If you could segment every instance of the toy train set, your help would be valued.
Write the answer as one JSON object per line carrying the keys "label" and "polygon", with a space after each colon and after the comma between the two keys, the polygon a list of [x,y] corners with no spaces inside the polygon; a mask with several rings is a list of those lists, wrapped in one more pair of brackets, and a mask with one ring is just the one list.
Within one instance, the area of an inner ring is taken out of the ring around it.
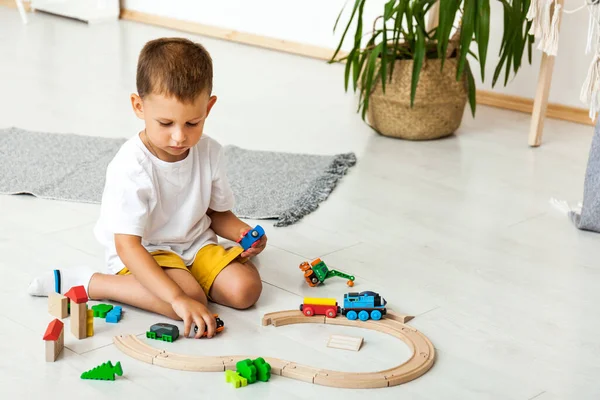
{"label": "toy train set", "polygon": [[360,319],[361,321],[374,320],[380,320],[387,312],[386,307],[387,301],[377,293],[372,291],[364,291],[359,293],[353,292],[345,294],[343,308],[339,307],[336,298],[305,298],[303,304],[300,305],[300,310],[305,316],[324,315],[329,318],[334,318],[339,314],[346,316],[347,319],[352,320]]}
{"label": "toy train set", "polygon": [[[396,313],[386,308],[387,302],[379,293],[371,291],[345,293],[342,308],[335,298],[323,298],[305,297],[298,313],[296,309],[265,314],[262,320],[262,326],[272,325],[279,326],[309,322],[345,326],[351,326],[383,332],[402,340],[413,350],[409,360],[386,370],[365,373],[336,371],[302,365],[278,358],[269,358],[241,356],[203,356],[197,357],[172,353],[166,350],[160,350],[143,342],[136,335],[116,336],[112,339],[118,349],[132,357],[150,364],[179,370],[225,372],[226,382],[231,383],[237,388],[259,381],[269,381],[271,373],[289,378],[320,385],[343,388],[374,388],[395,386],[418,378],[431,368],[435,359],[435,349],[429,339],[415,329],[408,329],[404,324],[414,317]],[[92,336],[94,317],[106,318],[107,322],[119,322],[121,315],[121,307],[98,303],[89,310],[87,306],[88,296],[83,286],[72,287],[64,296],[57,291],[48,297],[48,311],[57,318],[50,323],[43,338],[46,343],[46,361],[54,363],[64,347],[64,323],[60,320],[71,314],[71,332],[78,339]],[[316,259],[311,263],[303,262],[300,267],[309,286],[314,287],[333,277],[346,278],[348,286],[354,286],[354,276],[335,270],[330,270],[322,260]],[[109,361],[81,374],[81,379],[115,380],[115,374],[122,377],[123,373],[120,361],[114,365]],[[166,342],[175,342],[180,336],[180,329],[174,324],[158,323],[151,326],[145,337]],[[331,348],[359,351],[364,338],[340,335],[331,335],[327,344]],[[265,234],[261,226],[246,231],[238,242],[244,250],[252,248]],[[223,332],[225,323],[214,313],[217,333]],[[60,274],[55,270],[55,279],[60,280]],[[335,318],[340,314],[348,319]],[[109,312],[117,314],[109,319]],[[194,326],[194,333],[198,333],[198,327]],[[317,315],[324,316],[320,318],[309,318]],[[208,336],[206,330],[201,337]]]}

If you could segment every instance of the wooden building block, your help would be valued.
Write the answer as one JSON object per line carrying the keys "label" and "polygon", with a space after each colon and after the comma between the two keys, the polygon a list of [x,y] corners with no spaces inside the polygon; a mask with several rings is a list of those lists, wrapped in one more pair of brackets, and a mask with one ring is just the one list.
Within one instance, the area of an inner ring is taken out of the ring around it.
{"label": "wooden building block", "polygon": [[47,362],[55,362],[58,357],[62,351],[64,347],[64,331],[61,331],[58,340],[54,341],[45,341],[46,350],[46,354],[45,354]]}
{"label": "wooden building block", "polygon": [[61,294],[55,292],[48,295],[48,312],[53,316],[60,319],[65,319],[68,315],[68,303],[69,299]]}
{"label": "wooden building block", "polygon": [[94,311],[89,309],[87,310],[86,327],[86,337],[90,337],[94,335]]}
{"label": "wooden building block", "polygon": [[402,323],[406,323],[415,318],[411,315],[407,315],[394,312],[388,309],[385,318],[388,319],[394,320]]}
{"label": "wooden building block", "polygon": [[87,337],[87,322],[87,303],[79,303],[79,304],[71,302],[71,306],[70,308],[71,314],[70,321],[71,331],[74,336],[78,339],[83,339]]}
{"label": "wooden building block", "polygon": [[333,348],[343,349],[348,350],[357,351],[361,348],[363,341],[363,337],[356,337],[341,335],[331,335],[328,342],[327,346]]}
{"label": "wooden building block", "polygon": [[49,324],[47,329],[43,338],[45,342],[45,358],[47,362],[54,362],[64,347],[64,324],[60,320],[56,319]]}

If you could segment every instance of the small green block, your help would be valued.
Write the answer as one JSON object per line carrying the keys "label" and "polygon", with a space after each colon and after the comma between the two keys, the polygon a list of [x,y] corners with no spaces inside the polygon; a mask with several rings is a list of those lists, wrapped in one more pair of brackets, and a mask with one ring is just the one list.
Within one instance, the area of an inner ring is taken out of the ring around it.
{"label": "small green block", "polygon": [[270,374],[271,368],[271,367],[261,356],[253,361],[254,366],[256,367],[257,373],[257,378],[259,381],[266,382],[270,379],[271,373]]}
{"label": "small green block", "polygon": [[113,309],[113,305],[105,304],[98,304],[91,307],[94,313],[94,317],[103,318],[105,318],[107,313]]}
{"label": "small green block", "polygon": [[156,339],[156,334],[157,333],[148,331],[147,330],[146,335],[147,338]]}
{"label": "small green block", "polygon": [[236,389],[242,387],[247,386],[248,382],[246,378],[240,376],[237,372],[230,370],[226,370],[225,373],[226,382],[231,383],[233,384]]}
{"label": "small green block", "polygon": [[104,380],[108,380],[115,381],[115,374],[122,377],[123,373],[122,367],[120,362],[118,362],[113,366],[111,360],[81,374],[80,379]]}
{"label": "small green block", "polygon": [[257,372],[256,367],[250,359],[240,360],[236,365],[236,369],[239,374],[244,378],[246,378],[249,384],[255,383],[257,378]]}

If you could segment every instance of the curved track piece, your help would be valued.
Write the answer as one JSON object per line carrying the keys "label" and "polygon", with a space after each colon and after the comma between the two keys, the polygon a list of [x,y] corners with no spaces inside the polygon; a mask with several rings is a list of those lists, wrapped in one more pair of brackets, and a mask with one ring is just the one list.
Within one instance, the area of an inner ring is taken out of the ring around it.
{"label": "curved track piece", "polygon": [[[435,350],[428,338],[417,330],[393,319],[386,318],[376,321],[352,321],[345,318],[306,317],[299,311],[282,311],[266,314],[263,318],[263,325],[281,326],[298,323],[323,323],[335,325],[355,326],[387,333],[405,342],[412,351],[411,357],[405,362],[395,367],[377,372],[361,373],[344,372],[321,369],[269,357],[264,358],[271,366],[271,373],[311,383],[327,386],[345,388],[378,388],[398,385],[415,379],[423,375],[433,366],[435,358]],[[172,353],[149,346],[133,335],[114,337],[114,344],[127,355],[144,362],[168,368],[192,371],[222,371],[233,368],[238,361],[248,358],[257,358],[253,356],[189,356]]]}

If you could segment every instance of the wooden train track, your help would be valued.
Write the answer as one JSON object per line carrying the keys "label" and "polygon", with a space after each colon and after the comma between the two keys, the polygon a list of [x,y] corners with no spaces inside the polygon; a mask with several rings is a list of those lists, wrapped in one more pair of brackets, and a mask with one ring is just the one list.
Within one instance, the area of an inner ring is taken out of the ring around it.
{"label": "wooden train track", "polygon": [[[298,380],[326,386],[345,388],[378,388],[398,385],[415,379],[423,375],[433,366],[435,358],[435,349],[427,337],[417,330],[401,322],[406,316],[392,313],[387,317],[378,321],[352,321],[342,317],[330,318],[323,316],[306,317],[299,311],[283,311],[266,314],[261,324],[279,326],[301,323],[321,323],[335,325],[354,326],[384,332],[398,338],[407,344],[412,352],[411,358],[396,367],[376,372],[356,373],[327,370],[269,357],[263,357],[272,366],[271,373]],[[204,372],[234,369],[237,362],[247,358],[257,358],[253,356],[191,356],[176,354],[147,345],[134,335],[114,337],[114,344],[127,355],[147,363],[173,369]]]}

